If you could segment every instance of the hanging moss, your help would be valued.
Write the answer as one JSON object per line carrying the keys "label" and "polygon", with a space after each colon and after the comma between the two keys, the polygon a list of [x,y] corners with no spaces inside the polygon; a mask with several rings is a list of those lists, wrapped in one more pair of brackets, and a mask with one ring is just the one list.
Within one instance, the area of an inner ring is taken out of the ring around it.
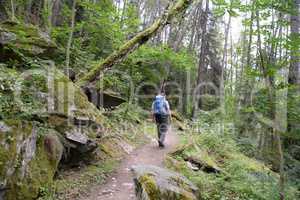
{"label": "hanging moss", "polygon": [[142,186],[147,194],[149,198],[149,200],[157,200],[161,198],[160,196],[160,192],[155,181],[151,175],[152,174],[148,174],[141,176],[138,180],[139,182]]}

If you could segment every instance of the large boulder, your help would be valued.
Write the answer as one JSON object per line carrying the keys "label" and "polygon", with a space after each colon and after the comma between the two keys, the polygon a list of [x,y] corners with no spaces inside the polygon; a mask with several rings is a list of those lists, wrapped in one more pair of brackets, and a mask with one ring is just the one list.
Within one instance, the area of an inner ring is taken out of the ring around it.
{"label": "large boulder", "polygon": [[137,166],[133,166],[132,170],[134,174],[134,179],[136,190],[136,195],[139,200],[196,200],[195,194],[197,189],[191,182],[181,175],[175,172],[162,168],[154,166],[148,165],[139,165]]}
{"label": "large boulder", "polygon": [[48,34],[41,31],[36,27],[32,25],[25,25],[20,23],[9,21],[7,21],[0,24],[0,61],[5,62],[10,60],[27,61],[28,57],[35,58],[47,58],[45,59],[53,58],[59,55],[58,50],[55,43],[51,40]]}
{"label": "large boulder", "polygon": [[1,199],[12,200],[35,199],[38,195],[41,186],[50,184],[56,171],[58,165],[63,153],[63,146],[58,137],[58,133],[56,131],[43,127],[38,124],[28,121],[14,120],[8,120],[0,121],[0,195]]}

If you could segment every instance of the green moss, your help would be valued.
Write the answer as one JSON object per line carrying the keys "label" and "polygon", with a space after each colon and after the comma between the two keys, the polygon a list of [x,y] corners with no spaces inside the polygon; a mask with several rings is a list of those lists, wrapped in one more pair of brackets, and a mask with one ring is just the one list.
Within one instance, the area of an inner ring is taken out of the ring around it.
{"label": "green moss", "polygon": [[[2,163],[0,169],[0,174],[1,180],[6,179],[8,185],[6,186],[10,189],[7,192],[7,200],[26,200],[35,199],[38,195],[40,186],[51,184],[54,175],[56,171],[59,160],[51,158],[45,148],[44,143],[44,134],[39,132],[45,129],[40,129],[32,124],[31,122],[15,120],[7,120],[4,122],[9,128],[10,126],[10,131],[5,133],[5,137],[0,138],[5,140],[6,137],[14,138],[8,142],[6,141],[6,145],[0,147],[0,162]],[[37,132],[38,139],[36,143],[36,150],[34,156],[31,160],[26,167],[25,176],[21,176],[21,169],[23,157],[24,149],[19,152],[17,150],[20,146],[24,140],[31,136],[35,128]],[[12,176],[7,177],[6,175],[8,169],[13,170]]]}
{"label": "green moss", "polygon": [[[4,178],[6,174],[5,171],[6,173],[6,165],[5,165],[7,161],[8,159],[9,161],[9,155],[8,151],[3,148],[5,147],[0,146],[0,176],[1,180],[4,180]],[[2,141],[1,138],[0,141]]]}
{"label": "green moss", "polygon": [[54,160],[49,158],[48,154],[45,149],[44,144],[44,138],[40,138],[38,141],[37,146],[38,147],[36,153],[35,159],[30,162],[29,166],[28,177],[25,182],[24,182],[20,185],[18,185],[18,198],[16,199],[31,199],[36,198],[39,192],[40,187],[44,186],[51,185],[53,178],[54,175],[56,171],[58,163],[58,160]]}
{"label": "green moss", "polygon": [[16,45],[21,48],[32,50],[34,44],[35,45],[42,47],[47,47],[47,48],[51,47],[55,48],[56,44],[52,42],[53,41],[47,39],[42,36],[40,30],[35,26],[29,24],[25,25],[21,23],[15,23],[5,22],[1,24],[0,25],[0,30],[3,31],[11,32],[15,34],[16,34],[16,41],[14,41],[15,45]]}
{"label": "green moss", "polygon": [[[240,200],[255,199],[265,200],[274,199],[279,199],[278,186],[279,176],[262,163],[246,156],[239,151],[234,142],[229,136],[225,136],[219,137],[218,135],[202,133],[201,135],[197,134],[189,134],[189,138],[185,138],[186,145],[179,149],[168,158],[166,162],[168,167],[182,173],[194,183],[199,189],[198,195],[200,199],[206,200],[218,200],[222,198],[227,199],[242,199]],[[188,167],[184,159],[187,156],[192,156],[200,158],[211,165],[215,165],[215,164],[221,168],[221,172],[219,174],[204,172],[206,171],[194,171]],[[295,190],[287,184],[285,189],[292,192],[286,192],[286,199],[295,199]]]}
{"label": "green moss", "polygon": [[153,175],[149,173],[139,177],[137,182],[141,185],[137,187],[139,187],[143,188],[143,190],[147,195],[149,198],[149,200],[169,199],[176,200],[195,200],[195,197],[192,192],[190,186],[187,185],[182,179],[178,177],[178,178],[173,177],[173,179],[168,182],[173,182],[177,184],[175,187],[181,191],[173,191],[174,187],[169,190],[165,190],[164,188],[159,188]]}
{"label": "green moss", "polygon": [[147,194],[149,198],[149,200],[156,200],[160,199],[160,191],[152,175],[151,174],[147,174],[142,176],[138,178],[138,180],[142,187],[145,191]]}
{"label": "green moss", "polygon": [[78,86],[73,83],[65,76],[60,72],[58,70],[54,70],[54,88],[55,106],[57,110],[61,113],[68,115],[69,109],[73,107],[71,106],[76,106],[76,110],[71,113],[76,117],[86,117],[95,122],[98,124],[103,124],[104,120],[104,118],[100,112],[93,104],[89,102],[86,96]]}
{"label": "green moss", "polygon": [[[47,72],[47,66],[41,66],[39,71],[29,72],[32,74],[26,77],[22,82],[22,85],[19,102],[14,99],[14,89],[15,83],[8,82],[11,80],[17,79],[14,72],[7,68],[1,68],[0,72],[2,85],[6,88],[12,88],[8,91],[0,91],[0,99],[1,101],[0,106],[1,116],[4,118],[15,118],[17,115],[19,119],[33,114],[38,115],[48,115],[48,111],[57,113],[61,116],[64,116],[70,119],[74,118],[87,118],[94,123],[103,125],[105,123],[105,119],[101,113],[93,104],[89,102],[86,96],[79,87],[72,82],[60,71],[54,68],[53,73]],[[54,110],[48,110],[48,99],[39,94],[43,94],[45,93],[50,94],[54,101]],[[53,76],[53,83],[48,85],[48,77]],[[58,124],[50,120],[49,123]],[[9,77],[6,79],[2,80],[2,77]]]}
{"label": "green moss", "polygon": [[116,159],[120,158],[124,155],[124,151],[121,146],[121,139],[116,137],[106,137],[108,138],[103,138],[99,144],[99,148],[102,152],[102,154],[104,153],[105,155],[100,155],[105,158],[106,157],[114,158]]}

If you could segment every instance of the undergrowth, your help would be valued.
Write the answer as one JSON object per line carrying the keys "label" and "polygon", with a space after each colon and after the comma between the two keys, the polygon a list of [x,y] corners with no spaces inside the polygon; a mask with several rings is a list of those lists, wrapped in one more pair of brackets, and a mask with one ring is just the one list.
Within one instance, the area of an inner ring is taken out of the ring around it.
{"label": "undergrowth", "polygon": [[[271,170],[262,163],[254,159],[248,157],[241,153],[240,148],[232,138],[232,135],[224,133],[224,135],[208,132],[210,133],[205,132],[200,134],[188,133],[182,137],[184,147],[176,154],[172,155],[171,162],[167,162],[168,166],[177,171],[181,172],[199,187],[199,199],[204,200],[271,200],[279,199],[279,189],[278,187],[279,175]],[[217,173],[212,172],[208,173],[201,169],[196,171],[187,165],[187,162],[183,160],[184,155],[188,155],[196,157],[203,160],[203,162],[213,161],[216,166],[222,171]],[[286,199],[291,200],[299,199],[299,191],[297,192],[296,188],[288,184],[286,185]],[[202,152],[208,152],[205,154]]]}

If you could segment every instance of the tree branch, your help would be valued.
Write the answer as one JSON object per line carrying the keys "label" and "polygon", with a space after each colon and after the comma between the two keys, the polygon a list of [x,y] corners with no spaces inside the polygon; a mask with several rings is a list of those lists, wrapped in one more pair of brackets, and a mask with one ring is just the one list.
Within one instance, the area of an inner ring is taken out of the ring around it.
{"label": "tree branch", "polygon": [[194,0],[178,0],[174,3],[171,3],[166,9],[162,16],[158,19],[150,26],[143,31],[139,33],[134,37],[121,46],[121,47],[106,58],[100,65],[95,67],[84,76],[78,81],[78,85],[82,87],[87,86],[91,82],[95,81],[99,75],[102,70],[108,69],[121,62],[126,58],[128,54],[129,54],[148,41],[151,37],[168,24],[170,23],[171,19],[180,13],[184,12],[193,1]]}

